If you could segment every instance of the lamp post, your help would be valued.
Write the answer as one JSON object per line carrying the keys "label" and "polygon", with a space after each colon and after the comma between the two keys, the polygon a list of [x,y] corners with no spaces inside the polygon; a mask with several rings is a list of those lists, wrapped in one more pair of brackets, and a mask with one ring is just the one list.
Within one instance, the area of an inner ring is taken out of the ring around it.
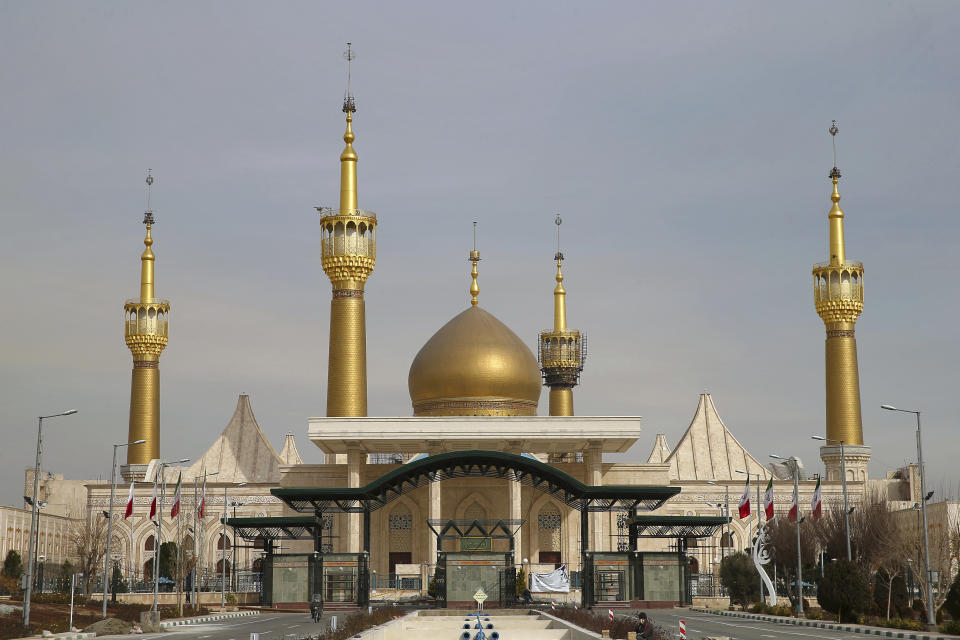
{"label": "lamp post", "polygon": [[924,579],[926,587],[927,613],[927,625],[930,630],[935,630],[936,626],[933,603],[930,560],[928,538],[928,530],[927,515],[925,506],[927,497],[925,486],[925,474],[922,453],[920,411],[900,409],[888,404],[882,404],[881,408],[887,410],[915,414],[917,423],[916,438],[918,462],[920,468],[921,498],[922,527],[925,565]]}
{"label": "lamp post", "polygon": [[[220,545],[222,551],[226,551],[225,547],[227,538],[226,537],[227,501],[227,488],[230,483],[224,483],[224,496],[222,526],[222,533]],[[221,609],[225,609],[225,583],[226,577],[225,570],[226,556],[225,552],[221,558]],[[236,487],[246,486],[246,482],[232,483]],[[231,567],[231,571],[235,571],[235,567]]]}
{"label": "lamp post", "polygon": [[839,443],[841,448],[841,464],[842,486],[844,505],[845,528],[847,557],[848,562],[852,562],[851,540],[849,518],[850,512],[848,504],[848,496],[846,480],[844,441],[842,440],[833,439],[822,436],[814,435],[812,439],[829,443]]}
{"label": "lamp post", "polygon": [[154,588],[153,611],[158,611],[159,587],[160,568],[159,565],[159,550],[161,545],[163,512],[165,505],[165,482],[164,469],[168,466],[185,463],[189,461],[188,457],[173,462],[165,461],[160,461],[157,471],[157,477],[161,485],[161,492],[160,501],[157,511],[157,533],[155,537],[153,570]]}
{"label": "lamp post", "polygon": [[24,628],[29,626],[30,605],[33,578],[34,532],[37,526],[39,492],[39,477],[41,469],[42,447],[42,425],[44,419],[70,415],[77,413],[75,408],[61,413],[38,417],[38,430],[33,489],[31,523],[28,551],[28,559],[26,577],[27,587],[24,595],[23,616],[22,620]]}
{"label": "lamp post", "polygon": [[[239,584],[237,566],[237,547],[236,534],[232,545],[233,559],[231,575],[232,581],[232,591],[235,593],[239,591]],[[233,518],[236,519],[236,510],[238,506],[245,506],[247,503],[235,500],[234,499],[231,503],[233,510]]]}
{"label": "lamp post", "polygon": [[802,566],[801,540],[800,537],[800,524],[803,520],[800,517],[799,492],[799,462],[797,458],[793,456],[785,458],[775,454],[770,454],[771,458],[783,460],[789,460],[793,462],[794,480],[794,499],[797,510],[797,560],[798,564],[797,569],[798,605],[798,611],[801,616],[803,613]]}
{"label": "lamp post", "polygon": [[117,448],[146,443],[146,440],[142,439],[132,442],[122,443],[113,445],[113,455],[111,471],[111,485],[110,500],[108,510],[108,525],[106,551],[104,561],[104,581],[103,594],[102,615],[103,619],[107,617],[107,601],[109,585],[109,574],[110,551],[112,535],[112,524],[113,506],[115,495],[115,479]]}
{"label": "lamp post", "polygon": [[[727,554],[724,549],[729,549],[732,543],[730,532],[729,500],[729,489],[728,485],[723,485],[725,492],[725,502],[724,515],[726,520],[725,524],[727,544],[724,548],[721,544],[721,558],[724,558]],[[707,481],[707,484],[715,486],[722,486],[713,481]]]}

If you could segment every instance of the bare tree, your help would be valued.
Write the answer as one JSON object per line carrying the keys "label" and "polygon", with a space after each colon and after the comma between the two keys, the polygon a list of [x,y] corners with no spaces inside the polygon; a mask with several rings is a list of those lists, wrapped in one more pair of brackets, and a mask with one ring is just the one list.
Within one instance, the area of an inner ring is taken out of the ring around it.
{"label": "bare tree", "polygon": [[84,594],[90,596],[90,587],[102,566],[106,552],[107,532],[107,521],[98,512],[75,524],[71,532],[71,537],[79,563],[79,568],[83,575],[83,584]]}
{"label": "bare tree", "polygon": [[906,556],[905,549],[909,548],[910,542],[905,529],[897,525],[889,512],[888,504],[884,502],[884,507],[887,507],[883,522],[878,525],[876,532],[876,552],[875,556],[878,582],[886,589],[887,595],[886,618],[890,618],[893,588],[895,582],[905,571],[904,561]]}
{"label": "bare tree", "polygon": [[[789,588],[791,581],[796,581],[797,569],[797,523],[789,523],[785,517],[777,517],[769,526],[770,540],[769,546],[778,575],[783,577],[788,587],[787,591],[790,595],[791,602],[797,603],[794,590]],[[799,525],[801,529],[800,544],[802,560],[805,569],[809,571],[815,560],[817,553],[817,544],[819,537],[817,531],[817,525],[807,518]]]}
{"label": "bare tree", "polygon": [[[938,610],[946,598],[952,579],[952,568],[955,551],[952,538],[953,531],[947,522],[928,522],[928,534],[930,559],[929,568],[933,573],[931,580],[934,611]],[[906,542],[903,552],[906,557],[912,560],[918,575],[918,584],[924,603],[927,602],[926,584],[924,577],[928,570],[928,566],[925,560],[922,535],[922,525],[919,510],[917,510],[916,526],[903,527]]]}

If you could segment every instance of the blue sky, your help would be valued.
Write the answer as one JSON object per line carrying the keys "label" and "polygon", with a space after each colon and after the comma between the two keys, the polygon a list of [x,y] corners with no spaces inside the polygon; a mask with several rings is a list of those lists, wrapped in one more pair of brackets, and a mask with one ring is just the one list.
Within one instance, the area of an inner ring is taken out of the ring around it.
{"label": "blue sky", "polygon": [[727,425],[754,455],[798,455],[814,472],[821,464],[811,434],[824,431],[823,325],[813,309],[811,264],[827,259],[831,120],[836,118],[849,258],[865,263],[866,308],[857,326],[865,439],[872,447],[874,477],[915,458],[911,416],[880,411],[882,402],[923,410],[929,483],[941,492],[958,493],[956,383],[958,358],[957,209],[960,6],[955,3],[435,3],[5,3],[0,6],[0,119],[4,124],[0,152],[0,301],[0,424],[6,437],[0,453],[0,501],[18,504],[24,467],[33,460],[37,415],[77,407],[79,414],[49,424],[44,466],[73,478],[109,475],[110,443],[126,439],[131,359],[122,336],[122,302],[138,293],[145,169],[153,167],[157,294],[172,301],[170,345],[161,360],[162,454],[169,457],[199,456],[230,418],[239,393],[249,393],[259,422],[276,446],[292,431],[307,462],[321,455],[306,439],[306,417],[324,414],[329,284],[320,267],[316,206],[337,204],[346,40],[353,42],[360,205],[379,214],[378,265],[367,286],[370,415],[410,415],[406,378],[412,357],[433,332],[468,304],[471,221],[479,222],[481,303],[535,348],[536,333],[552,324],[554,214],[562,214],[569,324],[589,334],[590,357],[575,399],[579,415],[643,415],[645,428],[627,459],[644,460],[658,431],[674,445],[693,416],[699,393],[708,389]]}

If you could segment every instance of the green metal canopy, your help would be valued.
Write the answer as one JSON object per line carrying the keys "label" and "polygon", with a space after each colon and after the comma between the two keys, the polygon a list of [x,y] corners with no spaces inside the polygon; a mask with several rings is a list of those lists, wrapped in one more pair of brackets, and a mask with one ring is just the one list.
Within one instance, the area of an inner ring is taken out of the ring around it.
{"label": "green metal canopy", "polygon": [[587,485],[557,468],[528,457],[497,451],[470,450],[438,454],[419,459],[400,466],[363,487],[355,488],[272,488],[271,493],[299,512],[369,512],[381,508],[400,496],[429,483],[453,478],[470,477],[501,478],[518,482],[548,494],[573,508],[581,511],[642,510],[649,511],[657,509],[672,497],[680,493],[680,487],[631,485]]}
{"label": "green metal canopy", "polygon": [[679,516],[639,515],[632,517],[629,521],[630,533],[631,537],[699,538],[712,536],[718,528],[726,524],[732,518],[721,516]]}
{"label": "green metal canopy", "polygon": [[318,520],[315,516],[289,516],[287,517],[252,517],[226,518],[226,525],[232,527],[237,535],[247,540],[253,540],[260,538],[275,540],[280,539],[311,539],[318,528],[323,526],[322,520]]}

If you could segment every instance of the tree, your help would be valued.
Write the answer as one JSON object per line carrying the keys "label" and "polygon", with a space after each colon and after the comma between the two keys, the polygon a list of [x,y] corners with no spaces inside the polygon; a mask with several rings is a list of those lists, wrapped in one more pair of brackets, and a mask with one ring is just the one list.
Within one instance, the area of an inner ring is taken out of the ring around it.
{"label": "tree", "polygon": [[73,573],[74,573],[74,568],[68,559],[62,563],[57,580],[57,588],[58,592],[65,593],[69,592]]}
{"label": "tree", "polygon": [[177,544],[172,541],[168,541],[161,544],[159,552],[159,556],[160,578],[174,579],[177,566]]}
{"label": "tree", "polygon": [[107,529],[107,521],[97,513],[75,524],[71,533],[71,537],[79,563],[78,569],[83,573],[83,594],[90,594],[90,589],[92,582],[103,565],[104,557],[106,553]]}
{"label": "tree", "polygon": [[[786,518],[779,517],[772,521],[769,527],[770,542],[768,546],[778,577],[785,581],[791,602],[796,606],[798,602],[796,585],[797,567],[797,540],[796,523],[789,523]],[[818,531],[815,523],[806,520],[798,526],[801,526],[801,551],[804,575],[811,577],[815,574],[815,560],[817,556],[817,542],[819,538]]]}
{"label": "tree", "polygon": [[111,578],[111,586],[110,586],[113,602],[116,602],[116,593],[128,593],[128,585],[118,562],[114,562]]}
{"label": "tree", "polygon": [[18,551],[14,550],[9,550],[4,561],[2,572],[3,576],[17,580],[19,580],[23,574],[24,570],[22,560]]}
{"label": "tree", "polygon": [[886,611],[886,618],[890,619],[892,609],[896,611],[899,617],[901,611],[909,605],[905,580],[899,573],[891,575],[886,573],[885,569],[879,569],[874,576],[874,588],[873,597],[879,611]]}
{"label": "tree", "polygon": [[751,558],[745,552],[739,552],[724,558],[720,564],[719,575],[721,583],[729,592],[733,602],[746,606],[749,602],[759,599],[759,591],[758,574]]}
{"label": "tree", "polygon": [[828,611],[837,613],[839,620],[856,622],[857,615],[867,610],[871,604],[871,595],[866,573],[856,562],[850,562],[843,558],[825,567],[823,578],[819,580],[818,591],[818,601],[822,607]]}
{"label": "tree", "polygon": [[942,607],[949,613],[954,620],[960,620],[960,573],[958,573],[951,586],[947,594]]}
{"label": "tree", "polygon": [[515,586],[515,593],[518,598],[522,597],[524,591],[528,588],[527,581],[527,573],[525,567],[521,567],[516,575]]}

